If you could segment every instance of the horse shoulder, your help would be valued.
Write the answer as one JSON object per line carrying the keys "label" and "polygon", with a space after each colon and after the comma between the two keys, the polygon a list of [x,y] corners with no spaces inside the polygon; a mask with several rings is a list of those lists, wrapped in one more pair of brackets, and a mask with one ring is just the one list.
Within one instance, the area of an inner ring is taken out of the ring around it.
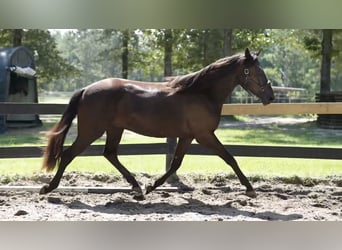
{"label": "horse shoulder", "polygon": [[182,101],[177,102],[182,105],[187,118],[187,122],[192,129],[196,130],[201,129],[208,130],[212,130],[216,129],[219,123],[220,117],[220,107],[212,103],[206,96],[202,95],[197,95],[189,94],[183,93],[185,94],[177,94],[179,95],[183,95]]}

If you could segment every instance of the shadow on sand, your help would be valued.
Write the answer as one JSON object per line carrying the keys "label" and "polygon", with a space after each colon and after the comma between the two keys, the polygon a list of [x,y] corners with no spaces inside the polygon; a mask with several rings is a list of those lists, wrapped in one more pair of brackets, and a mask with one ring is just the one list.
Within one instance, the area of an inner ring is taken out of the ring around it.
{"label": "shadow on sand", "polygon": [[196,199],[190,198],[183,198],[185,203],[178,205],[171,204],[166,201],[153,203],[149,202],[140,202],[121,199],[109,202],[103,205],[98,205],[92,206],[80,201],[64,202],[60,202],[71,209],[84,210],[89,210],[97,213],[118,214],[130,216],[138,215],[161,214],[180,215],[188,212],[195,213],[206,216],[215,215],[218,217],[222,216],[224,220],[234,219],[234,217],[242,216],[242,217],[253,219],[257,219],[271,221],[286,221],[297,220],[303,218],[303,215],[299,214],[283,214],[267,211],[259,213],[248,211],[248,207],[244,210],[232,206],[234,201],[230,201],[224,204],[218,205],[210,205]]}

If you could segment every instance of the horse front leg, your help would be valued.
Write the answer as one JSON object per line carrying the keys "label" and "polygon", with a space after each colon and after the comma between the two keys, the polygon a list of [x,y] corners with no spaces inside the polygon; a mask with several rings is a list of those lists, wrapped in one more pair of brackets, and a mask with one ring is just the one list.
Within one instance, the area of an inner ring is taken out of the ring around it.
{"label": "horse front leg", "polygon": [[211,133],[206,135],[202,135],[196,139],[200,144],[206,147],[222,158],[227,164],[231,166],[236,175],[238,176],[240,183],[246,187],[246,195],[252,198],[256,198],[256,193],[248,180],[239,167],[237,162],[233,156],[228,152],[222,144],[217,138],[214,133]]}
{"label": "horse front leg", "polygon": [[172,175],[178,170],[181,164],[185,154],[187,150],[193,139],[194,138],[179,138],[176,148],[175,153],[172,160],[171,165],[167,172],[165,174],[155,181],[153,185],[148,185],[146,188],[146,194],[150,193],[151,192],[161,185]]}

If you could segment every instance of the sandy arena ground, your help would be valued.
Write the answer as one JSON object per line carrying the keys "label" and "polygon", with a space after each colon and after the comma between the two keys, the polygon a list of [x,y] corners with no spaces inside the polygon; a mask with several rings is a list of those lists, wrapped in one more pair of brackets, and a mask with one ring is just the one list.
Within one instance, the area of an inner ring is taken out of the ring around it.
{"label": "sandy arena ground", "polygon": [[[36,221],[48,220],[53,221],[171,221],[246,221],[273,220],[290,221],[294,220],[305,221],[315,221],[319,220],[338,221],[342,220],[342,180],[336,177],[328,180],[321,180],[309,181],[296,184],[290,184],[283,180],[254,180],[252,183],[258,194],[257,198],[253,199],[244,195],[245,188],[239,184],[236,178],[222,175],[209,177],[186,175],[182,175],[178,184],[179,191],[156,191],[146,195],[144,200],[139,201],[134,199],[132,194],[128,192],[120,192],[112,194],[101,194],[60,191],[55,191],[47,195],[40,195],[36,192],[22,191],[0,191],[0,220],[21,221],[31,220]],[[61,186],[108,186],[115,187],[128,186],[120,177],[114,176],[67,173],[62,180]],[[18,178],[5,185],[31,185],[40,186],[52,177],[42,174],[28,179]],[[136,179],[143,183],[148,183],[157,178],[157,176],[138,175]]]}

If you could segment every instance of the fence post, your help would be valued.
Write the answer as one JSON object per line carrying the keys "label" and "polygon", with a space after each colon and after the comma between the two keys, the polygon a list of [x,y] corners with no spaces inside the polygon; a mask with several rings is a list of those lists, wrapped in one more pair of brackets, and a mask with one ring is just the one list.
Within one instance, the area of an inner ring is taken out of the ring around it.
{"label": "fence post", "polygon": [[[177,138],[167,138],[166,141],[167,145],[166,160],[166,172],[171,166],[171,164],[175,150],[177,143]],[[169,182],[173,182],[178,181],[178,177],[176,173],[169,177],[167,181]]]}

